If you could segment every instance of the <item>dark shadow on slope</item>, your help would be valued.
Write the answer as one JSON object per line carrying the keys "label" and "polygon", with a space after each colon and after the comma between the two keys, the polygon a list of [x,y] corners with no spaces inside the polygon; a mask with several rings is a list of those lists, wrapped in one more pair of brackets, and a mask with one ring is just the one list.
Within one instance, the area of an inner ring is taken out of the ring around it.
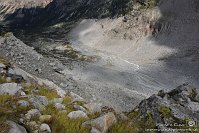
{"label": "dark shadow on slope", "polygon": [[[77,0],[55,0],[50,3],[44,8],[29,8],[19,9],[12,14],[9,14],[7,18],[5,19],[4,23],[10,22],[3,30],[14,32],[12,33],[19,38],[29,45],[30,45],[29,41],[35,42],[38,38],[43,38],[57,40],[66,40],[66,33],[68,33],[72,27],[76,25],[80,20],[85,19],[97,19],[108,18],[106,17],[112,18],[117,17],[126,13],[130,11],[131,6],[129,5],[133,4],[134,0],[101,0],[103,1],[95,0],[81,0],[80,2]],[[55,24],[64,24],[60,27],[56,27]],[[23,13],[23,16],[18,15]]]}
{"label": "dark shadow on slope", "polygon": [[[162,15],[162,16],[155,25],[153,35],[151,39],[155,41],[157,45],[160,45],[165,46],[171,48],[176,51],[176,52],[170,55],[159,58],[159,61],[161,61],[165,64],[162,66],[168,70],[174,70],[172,75],[176,75],[180,73],[185,76],[198,85],[199,77],[199,36],[198,38],[199,32],[199,1],[197,0],[160,0],[158,7]],[[154,70],[154,73],[156,73],[156,70]],[[184,80],[185,83],[188,80]]]}

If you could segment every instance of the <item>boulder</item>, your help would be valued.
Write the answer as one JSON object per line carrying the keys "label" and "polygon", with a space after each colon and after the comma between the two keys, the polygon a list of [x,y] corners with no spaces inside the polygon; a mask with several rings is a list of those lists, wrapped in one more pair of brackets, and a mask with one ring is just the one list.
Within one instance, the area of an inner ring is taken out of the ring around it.
{"label": "boulder", "polygon": [[68,115],[69,118],[71,119],[84,118],[88,118],[87,114],[85,112],[81,111],[72,111],[74,112],[70,112]]}
{"label": "boulder", "polygon": [[89,104],[84,104],[84,106],[88,111],[88,112],[92,114],[92,113],[101,112],[102,104],[96,103],[87,103]]}
{"label": "boulder", "polygon": [[88,127],[88,128],[93,127],[103,133],[107,132],[110,127],[115,123],[116,123],[116,119],[115,115],[111,112],[108,113],[95,119],[88,121],[85,122],[81,125]]}
{"label": "boulder", "polygon": [[0,94],[4,94],[15,95],[21,91],[22,87],[21,85],[14,83],[3,83],[5,84],[0,84]]}
{"label": "boulder", "polygon": [[77,110],[84,111],[82,112],[88,113],[88,111],[83,107],[79,105],[74,105],[74,108]]}
{"label": "boulder", "polygon": [[0,63],[0,68],[6,68],[6,65],[2,63]]}
{"label": "boulder", "polygon": [[26,115],[25,113],[25,117],[27,120],[31,120],[31,118],[39,118],[41,115],[40,111],[37,109],[32,109],[28,111]]}
{"label": "boulder", "polygon": [[42,115],[39,117],[39,121],[43,123],[44,122],[50,122],[52,117],[51,115]]}
{"label": "boulder", "polygon": [[51,133],[51,130],[48,124],[42,123],[44,124],[41,124],[40,128],[40,132],[43,133]]}
{"label": "boulder", "polygon": [[10,126],[9,133],[27,133],[26,129],[18,124],[12,121],[7,121],[7,124]]}

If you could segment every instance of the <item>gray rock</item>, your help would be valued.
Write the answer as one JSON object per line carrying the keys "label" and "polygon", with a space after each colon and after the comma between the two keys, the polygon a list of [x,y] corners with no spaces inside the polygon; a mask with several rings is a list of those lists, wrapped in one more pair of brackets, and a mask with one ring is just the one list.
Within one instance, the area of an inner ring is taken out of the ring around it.
{"label": "gray rock", "polygon": [[48,99],[44,96],[35,96],[31,95],[30,97],[29,95],[29,100],[33,105],[35,108],[40,110],[41,111],[44,109],[46,108],[44,107],[48,105]]}
{"label": "gray rock", "polygon": [[21,91],[22,87],[21,85],[14,83],[6,83],[4,84],[0,84],[0,94],[4,94],[15,95]]}
{"label": "gray rock", "polygon": [[74,112],[70,112],[68,115],[69,118],[71,119],[84,118],[88,118],[87,114],[85,112],[81,111],[72,111]]}
{"label": "gray rock", "polygon": [[7,68],[5,67],[7,66],[2,63],[0,63],[0,68]]}
{"label": "gray rock", "polygon": [[93,127],[97,129],[101,132],[103,133],[107,132],[110,127],[116,122],[116,118],[114,114],[110,112],[106,114],[93,120],[87,121],[82,124],[84,126],[89,127]]}
{"label": "gray rock", "polygon": [[23,100],[19,100],[17,103],[18,105],[24,107],[28,107],[30,105],[28,101]]}
{"label": "gray rock", "polygon": [[39,118],[41,115],[40,111],[37,109],[32,109],[28,111],[26,115],[25,113],[25,117],[27,120],[31,120],[31,118]]}
{"label": "gray rock", "polygon": [[88,111],[83,107],[79,105],[74,105],[74,108],[77,110],[84,111],[82,112],[88,113]]}
{"label": "gray rock", "polygon": [[26,129],[18,124],[12,121],[7,121],[7,124],[10,126],[9,133],[27,133]]}
{"label": "gray rock", "polygon": [[50,129],[49,125],[48,125],[44,123],[45,124],[41,124],[40,128],[40,132],[43,133],[51,133],[51,129]]}
{"label": "gray rock", "polygon": [[101,132],[95,128],[93,127],[92,126],[90,133],[103,133]]}
{"label": "gray rock", "polygon": [[93,113],[97,112],[101,112],[102,104],[96,103],[87,103],[89,104],[84,104],[84,106],[88,111],[88,112],[92,114]]}
{"label": "gray rock", "polygon": [[20,94],[22,96],[26,96],[26,93],[22,91]]}
{"label": "gray rock", "polygon": [[55,106],[57,110],[63,110],[67,107],[66,106],[60,103],[55,103],[55,105],[53,106]]}
{"label": "gray rock", "polygon": [[16,73],[14,70],[14,69],[9,68],[8,70],[8,74],[10,74],[15,75]]}

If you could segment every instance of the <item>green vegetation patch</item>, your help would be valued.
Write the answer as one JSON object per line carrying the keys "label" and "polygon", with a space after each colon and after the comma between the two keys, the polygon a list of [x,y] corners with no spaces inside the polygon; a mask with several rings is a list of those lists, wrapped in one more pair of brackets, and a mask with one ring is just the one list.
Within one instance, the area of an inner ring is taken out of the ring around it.
{"label": "green vegetation patch", "polygon": [[67,113],[56,113],[58,114],[54,115],[53,116],[51,123],[49,123],[51,127],[52,131],[52,132],[57,133],[89,133],[89,129],[86,128],[82,126],[82,123],[86,121],[87,119],[84,118],[80,119],[69,119],[66,114]]}
{"label": "green vegetation patch", "polygon": [[7,82],[5,77],[0,75],[0,84],[6,83]]}
{"label": "green vegetation patch", "polygon": [[60,98],[60,97],[57,93],[56,91],[44,86],[42,86],[38,88],[38,93],[37,94],[42,96],[46,96],[49,100],[51,100],[55,98]]}
{"label": "green vegetation patch", "polygon": [[171,116],[171,109],[170,108],[165,106],[161,106],[159,110],[159,111],[162,115],[163,117],[168,118]]}
{"label": "green vegetation patch", "polygon": [[125,122],[119,122],[113,125],[109,132],[107,133],[138,133],[139,131],[139,126],[132,122],[127,121]]}

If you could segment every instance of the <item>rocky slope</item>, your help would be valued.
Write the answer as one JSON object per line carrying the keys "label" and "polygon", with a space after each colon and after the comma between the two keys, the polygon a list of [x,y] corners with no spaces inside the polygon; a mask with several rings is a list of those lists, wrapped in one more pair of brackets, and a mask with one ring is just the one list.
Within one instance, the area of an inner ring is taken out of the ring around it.
{"label": "rocky slope", "polygon": [[41,79],[29,74],[22,70],[12,65],[6,60],[4,58],[0,58],[0,109],[0,125],[2,133],[14,132],[21,133],[33,132],[36,133],[75,133],[122,133],[167,132],[199,132],[199,126],[197,125],[199,109],[199,93],[197,89],[190,85],[184,84],[169,92],[159,91],[159,93],[148,98],[142,101],[133,111],[124,113],[116,113],[113,108],[96,103],[88,103],[82,98],[76,94],[71,92],[66,92],[49,81]]}
{"label": "rocky slope", "polygon": [[0,19],[1,21],[5,21],[6,22],[2,24],[4,25],[8,25],[7,24],[12,27],[12,26],[17,28],[18,27],[21,25],[26,26],[28,26],[35,18],[37,16],[41,13],[43,8],[48,5],[51,1],[52,0],[24,0],[26,1],[20,0],[1,0],[0,3]]}
{"label": "rocky slope", "polygon": [[[119,4],[121,0],[108,0],[104,1],[90,0],[75,1],[69,0],[56,0],[38,10],[31,20],[32,15],[27,13],[27,18],[16,19],[17,14],[9,15],[14,25],[21,24],[24,29],[24,24],[37,24],[34,26],[46,27],[43,29],[31,28],[25,32],[18,27],[20,30],[5,28],[9,31],[14,31],[14,34],[23,41],[21,41],[12,35],[6,35],[0,39],[0,54],[7,57],[13,63],[26,71],[39,77],[52,81],[57,85],[65,90],[73,91],[88,100],[95,101],[111,106],[117,111],[131,111],[140,101],[161,90],[170,90],[175,87],[186,82],[192,82],[198,89],[198,32],[197,27],[199,27],[198,18],[198,0],[170,0],[164,1],[148,0],[140,1],[129,8],[131,1],[126,1]],[[166,106],[163,110],[170,111]],[[148,114],[149,119],[152,114]],[[132,11],[127,10],[132,8]]]}

